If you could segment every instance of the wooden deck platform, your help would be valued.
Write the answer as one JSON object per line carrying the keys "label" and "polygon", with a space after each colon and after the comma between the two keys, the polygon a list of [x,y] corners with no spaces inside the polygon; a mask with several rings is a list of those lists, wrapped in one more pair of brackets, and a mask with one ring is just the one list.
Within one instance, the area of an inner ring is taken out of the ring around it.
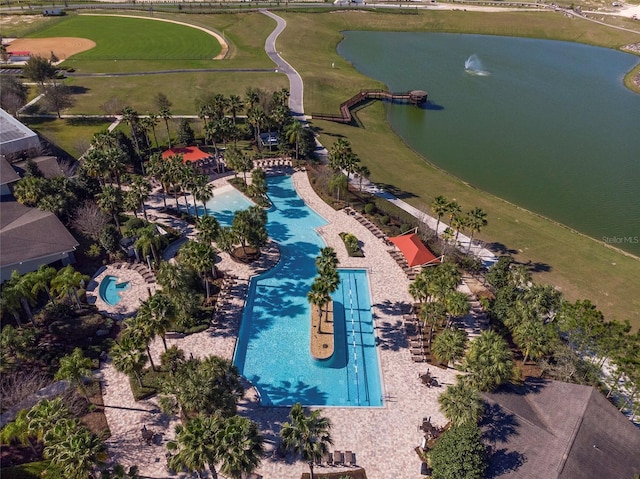
{"label": "wooden deck platform", "polygon": [[338,122],[348,124],[352,122],[353,118],[351,111],[355,106],[364,101],[369,99],[390,101],[401,101],[416,105],[420,105],[426,102],[427,98],[427,92],[420,90],[413,90],[409,92],[400,93],[396,93],[378,89],[367,89],[361,91],[344,102],[340,106],[340,115],[321,113],[312,113],[311,118]]}

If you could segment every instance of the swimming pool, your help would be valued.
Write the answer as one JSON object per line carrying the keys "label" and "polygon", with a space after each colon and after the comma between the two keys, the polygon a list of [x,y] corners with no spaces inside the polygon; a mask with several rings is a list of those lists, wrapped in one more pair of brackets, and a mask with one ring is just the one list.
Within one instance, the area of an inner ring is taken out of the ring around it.
{"label": "swimming pool", "polygon": [[100,298],[106,303],[114,307],[122,298],[119,293],[130,288],[130,282],[126,282],[118,283],[118,278],[111,275],[106,275],[100,283],[99,292]]}
{"label": "swimming pool", "polygon": [[315,259],[324,243],[314,229],[327,223],[298,197],[290,177],[281,176],[268,179],[269,196],[273,204],[268,213],[268,228],[270,237],[279,244],[282,259],[273,269],[251,280],[233,361],[243,375],[249,379],[258,390],[263,405],[287,406],[299,402],[306,405],[343,406],[382,406],[382,389],[374,331],[367,271],[363,270],[340,269],[341,286],[334,294],[335,353],[329,360],[320,361],[310,356],[310,306],[307,300],[307,293],[316,274]]}
{"label": "swimming pool", "polygon": [[[222,226],[231,226],[235,212],[241,210],[247,209],[255,204],[239,191],[231,185],[226,185],[214,189],[214,197],[207,202],[206,206],[208,213],[214,216]],[[199,214],[202,215],[203,211],[201,206],[199,206]]]}

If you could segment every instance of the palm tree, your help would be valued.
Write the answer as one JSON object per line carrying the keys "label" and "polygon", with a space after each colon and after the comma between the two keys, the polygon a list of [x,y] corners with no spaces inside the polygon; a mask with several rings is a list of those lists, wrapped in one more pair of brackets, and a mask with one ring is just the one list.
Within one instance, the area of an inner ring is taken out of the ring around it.
{"label": "palm tree", "polygon": [[65,478],[74,479],[86,479],[97,465],[103,463],[106,458],[105,446],[103,442],[88,430],[84,427],[79,427],[63,437],[58,441],[46,445],[43,453],[45,457],[51,460],[52,464],[60,468]]}
{"label": "palm tree", "polygon": [[454,230],[447,226],[441,236],[444,242],[444,245],[442,254],[443,258],[446,254],[447,247],[452,239],[454,238]]}
{"label": "palm tree", "polygon": [[148,199],[151,187],[147,179],[139,175],[135,175],[132,179],[129,190],[127,195],[131,197],[134,202],[138,205],[138,209],[142,209],[143,214],[146,221],[148,221],[148,219],[145,205],[145,201]]}
{"label": "palm tree", "polygon": [[328,291],[328,288],[326,283],[322,281],[320,277],[316,277],[307,294],[307,298],[310,303],[318,308],[319,318],[319,333],[321,333],[320,329],[323,321],[323,311],[325,306],[330,303],[331,297]]}
{"label": "palm tree", "polygon": [[303,126],[301,122],[295,119],[290,122],[285,131],[286,138],[289,143],[295,143],[295,158],[297,163],[299,157],[299,144],[302,140],[303,134]]}
{"label": "palm tree", "polygon": [[166,195],[168,189],[168,185],[170,181],[169,170],[169,162],[158,153],[155,153],[150,156],[147,166],[147,173],[154,177],[161,185],[162,195],[165,210],[167,208]]}
{"label": "palm tree", "polygon": [[472,342],[463,362],[464,369],[470,373],[463,378],[471,385],[481,391],[490,391],[498,385],[504,382],[511,380],[513,376],[513,363],[512,354],[506,341],[495,331],[489,330],[483,332]]}
{"label": "palm tree", "polygon": [[514,328],[512,334],[514,342],[523,353],[523,364],[526,364],[528,358],[537,360],[550,353],[553,349],[557,339],[558,339],[556,330],[549,324],[537,319],[522,322]]}
{"label": "palm tree", "polygon": [[71,301],[71,291],[73,293],[78,309],[81,309],[81,306],[77,290],[82,287],[90,279],[88,275],[84,275],[74,269],[71,265],[68,265],[59,271],[56,277],[51,280],[51,290],[53,294],[58,293],[59,297],[63,296],[66,293]]}
{"label": "palm tree", "polygon": [[200,241],[213,246],[213,244],[219,235],[220,225],[217,219],[213,216],[203,216],[197,223],[197,239]]}
{"label": "palm tree", "polygon": [[292,406],[289,416],[291,421],[283,423],[280,433],[280,437],[284,447],[300,457],[309,464],[310,471],[310,478],[314,479],[314,465],[315,461],[321,459],[328,451],[329,446],[333,444],[330,433],[331,423],[329,419],[321,416],[321,410],[314,410],[307,416],[301,404],[297,403]]}
{"label": "palm tree", "polygon": [[467,385],[464,381],[458,381],[457,384],[448,386],[445,392],[438,397],[438,402],[444,414],[451,422],[454,427],[467,424],[477,424],[485,410],[482,402],[476,389]]}
{"label": "palm tree", "polygon": [[343,190],[347,190],[348,186],[348,178],[340,172],[333,175],[330,181],[329,186],[329,190],[332,192],[336,191],[337,195],[337,200],[340,201],[340,192]]}
{"label": "palm tree", "polygon": [[219,448],[218,455],[221,462],[220,471],[233,479],[240,479],[253,472],[259,466],[264,450],[264,439],[259,433],[258,425],[249,419],[238,415],[234,415],[224,420],[222,429],[217,436],[219,440],[218,447]]}
{"label": "palm tree", "polygon": [[487,215],[480,207],[476,207],[467,214],[467,226],[471,229],[471,234],[468,248],[467,253],[470,251],[471,245],[473,241],[474,233],[479,233],[483,227],[487,225]]}
{"label": "palm tree", "polygon": [[219,415],[213,416],[198,416],[190,419],[183,425],[175,426],[176,439],[167,443],[167,448],[174,454],[169,457],[168,466],[174,471],[186,469],[189,473],[196,473],[197,477],[202,477],[202,473],[209,469],[216,478],[215,464],[219,461],[219,450],[218,441],[216,437],[219,432],[221,423]]}
{"label": "palm tree", "polygon": [[38,270],[32,273],[32,288],[31,290],[32,294],[37,295],[41,291],[45,291],[49,300],[53,304],[55,304],[55,300],[51,294],[50,287],[51,281],[57,274],[56,268],[46,265],[42,265]]}
{"label": "palm tree", "polygon": [[111,350],[111,355],[115,369],[125,374],[129,375],[134,374],[140,387],[143,387],[142,380],[140,375],[146,363],[146,359],[144,354],[141,349],[140,344],[136,343],[133,337],[129,336],[123,336],[119,343],[115,344]]}
{"label": "palm tree", "polygon": [[445,296],[443,301],[448,318],[447,325],[451,325],[452,318],[465,316],[470,310],[470,304],[467,296],[465,293],[458,291],[452,291]]}
{"label": "palm tree", "polygon": [[358,165],[354,173],[357,177],[358,175],[359,183],[359,191],[362,192],[362,183],[364,179],[368,179],[369,178],[371,173],[368,167],[364,165]]}
{"label": "palm tree", "polygon": [[151,253],[157,265],[160,261],[159,250],[166,246],[167,240],[164,236],[159,234],[156,226],[153,224],[141,229],[137,232],[138,237],[134,244],[135,249],[140,251],[142,258],[146,257],[150,253]]}
{"label": "palm tree", "polygon": [[171,105],[167,106],[166,105],[161,107],[159,111],[159,115],[164,121],[166,126],[168,142],[169,148],[172,148],[171,136],[169,126],[169,119],[173,118],[172,117],[172,114],[170,110],[170,106]]}
{"label": "palm tree", "polygon": [[453,363],[464,356],[465,349],[467,341],[467,335],[465,331],[455,327],[447,328],[438,333],[434,341],[432,350],[435,357],[442,363],[449,365]]}
{"label": "palm tree", "polygon": [[157,292],[147,300],[142,302],[138,311],[137,316],[141,321],[149,323],[149,329],[154,335],[157,334],[161,336],[165,352],[167,350],[166,333],[171,325],[171,320],[173,316],[173,304],[165,293]]}
{"label": "palm tree", "polygon": [[180,253],[179,260],[195,271],[200,277],[206,290],[207,300],[210,296],[209,282],[206,278],[206,271],[211,270],[214,277],[216,276],[215,271],[216,254],[214,249],[209,244],[196,241],[190,241],[180,249]]}
{"label": "palm tree", "polygon": [[89,401],[88,394],[84,383],[87,378],[91,379],[92,369],[92,363],[91,359],[85,356],[81,348],[75,348],[71,354],[60,358],[59,368],[55,375],[55,380],[66,380],[80,388],[88,403]]}
{"label": "palm tree", "polygon": [[213,185],[209,184],[209,180],[207,176],[203,175],[197,175],[194,179],[192,187],[192,195],[194,199],[194,209],[197,219],[199,219],[198,211],[197,209],[196,200],[201,202],[203,206],[204,215],[208,215],[206,204],[213,196]]}
{"label": "palm tree", "polygon": [[431,202],[430,206],[433,213],[437,216],[436,235],[437,235],[439,224],[441,219],[443,215],[447,213],[448,209],[449,202],[445,196],[439,195]]}
{"label": "palm tree", "polygon": [[145,348],[152,370],[156,371],[155,363],[154,363],[149,346],[151,341],[155,335],[154,326],[147,318],[140,314],[140,309],[137,315],[126,319],[123,323],[126,328],[122,334],[123,336],[129,336],[131,341],[141,347]]}
{"label": "palm tree", "polygon": [[233,124],[236,125],[237,114],[243,107],[243,103],[241,97],[237,95],[232,94],[229,98],[227,106],[228,110],[232,116]]}
{"label": "palm tree", "polygon": [[2,291],[3,295],[3,304],[14,316],[21,326],[17,306],[19,303],[34,327],[37,328],[31,308],[36,302],[36,298],[32,291],[33,278],[31,273],[21,275],[17,270],[13,270],[10,279],[4,286]]}
{"label": "palm tree", "polygon": [[151,129],[154,137],[155,147],[158,148],[159,146],[156,134],[155,128],[158,124],[159,120],[158,119],[158,115],[151,113],[147,113],[146,117],[142,119],[145,128]]}
{"label": "palm tree", "polygon": [[[123,109],[122,114],[122,120],[130,126],[131,135],[137,155],[140,160],[142,166],[141,151],[138,135],[139,129],[139,123],[140,119],[138,113],[131,107],[128,106]],[[142,169],[143,174],[145,169]]]}
{"label": "palm tree", "polygon": [[19,368],[23,367],[22,359],[29,356],[33,352],[36,338],[35,330],[28,328],[15,328],[10,324],[6,324],[2,329],[0,333],[0,351],[3,362],[9,359],[13,359]]}
{"label": "palm tree", "polygon": [[102,188],[102,192],[97,195],[97,203],[100,209],[112,215],[118,230],[121,231],[121,228],[119,220],[119,214],[122,210],[123,206],[123,197],[120,189],[107,185]]}
{"label": "palm tree", "polygon": [[158,283],[164,290],[170,294],[173,294],[186,289],[189,281],[188,275],[182,266],[178,264],[172,264],[168,262],[162,261],[159,265],[157,270],[156,277]]}

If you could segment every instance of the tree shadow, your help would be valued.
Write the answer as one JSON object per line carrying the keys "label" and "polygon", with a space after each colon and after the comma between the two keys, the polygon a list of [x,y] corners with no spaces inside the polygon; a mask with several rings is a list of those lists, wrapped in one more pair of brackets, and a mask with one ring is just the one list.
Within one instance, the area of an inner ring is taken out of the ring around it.
{"label": "tree shadow", "polygon": [[508,413],[497,404],[490,403],[485,406],[485,411],[480,425],[483,431],[483,438],[492,444],[499,442],[504,443],[512,436],[516,434],[519,424],[514,414]]}
{"label": "tree shadow", "polygon": [[89,92],[91,90],[88,88],[83,86],[77,85],[73,85],[68,87],[71,94],[77,95],[81,94],[85,94]]}
{"label": "tree shadow", "polygon": [[489,466],[486,472],[486,478],[496,478],[504,474],[515,471],[521,467],[527,460],[526,456],[516,451],[509,451],[505,448],[504,448],[493,451],[488,458]]}
{"label": "tree shadow", "polygon": [[491,251],[497,254],[502,255],[513,255],[518,254],[518,251],[514,249],[508,247],[502,243],[497,242],[486,243],[485,247]]}
{"label": "tree shadow", "polygon": [[[384,183],[375,183],[377,187],[383,190],[387,193],[396,197],[400,199],[413,198],[417,197],[417,195],[400,189],[395,185],[388,184]],[[383,197],[385,195],[379,195]]]}

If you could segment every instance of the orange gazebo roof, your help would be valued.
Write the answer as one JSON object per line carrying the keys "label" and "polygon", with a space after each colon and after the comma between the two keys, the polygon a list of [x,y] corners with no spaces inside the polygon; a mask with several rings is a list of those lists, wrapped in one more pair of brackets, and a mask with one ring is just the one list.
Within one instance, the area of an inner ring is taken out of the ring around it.
{"label": "orange gazebo roof", "polygon": [[435,263],[439,262],[438,258],[426,247],[415,233],[398,236],[389,238],[389,240],[397,246],[406,258],[407,262],[410,267],[431,263]]}
{"label": "orange gazebo roof", "polygon": [[175,147],[167,150],[162,153],[162,157],[166,159],[172,156],[183,155],[183,162],[186,163],[193,162],[204,159],[208,158],[212,155],[201,150],[196,146],[190,146],[188,147]]}

